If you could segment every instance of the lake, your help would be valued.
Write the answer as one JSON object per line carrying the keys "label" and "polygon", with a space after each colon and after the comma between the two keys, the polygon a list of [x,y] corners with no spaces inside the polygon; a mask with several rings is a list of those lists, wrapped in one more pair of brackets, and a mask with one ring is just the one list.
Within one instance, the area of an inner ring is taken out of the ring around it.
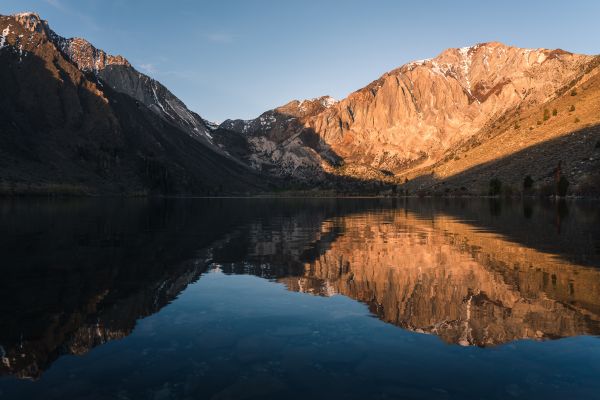
{"label": "lake", "polygon": [[600,399],[600,203],[588,202],[553,202],[481,199],[409,199],[21,199],[0,201],[0,399],[588,399]]}

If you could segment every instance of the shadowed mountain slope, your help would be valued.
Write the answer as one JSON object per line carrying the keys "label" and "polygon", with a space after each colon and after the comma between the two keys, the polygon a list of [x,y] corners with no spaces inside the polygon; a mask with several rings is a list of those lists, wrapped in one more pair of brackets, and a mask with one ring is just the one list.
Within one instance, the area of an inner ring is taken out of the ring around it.
{"label": "shadowed mountain slope", "polygon": [[136,71],[121,57],[108,56],[82,40],[59,38],[36,14],[28,14],[0,17],[1,43],[0,54],[0,164],[2,193],[11,193],[156,193],[217,194],[260,190],[258,179],[253,173],[212,144],[201,119],[190,112],[161,85]]}

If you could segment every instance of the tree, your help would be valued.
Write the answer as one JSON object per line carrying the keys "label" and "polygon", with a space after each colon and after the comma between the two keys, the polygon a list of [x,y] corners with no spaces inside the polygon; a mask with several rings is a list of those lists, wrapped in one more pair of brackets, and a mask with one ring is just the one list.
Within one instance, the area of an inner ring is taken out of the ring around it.
{"label": "tree", "polygon": [[552,111],[552,115],[555,116],[557,116],[558,112],[558,111],[555,107]]}
{"label": "tree", "polygon": [[544,121],[547,121],[550,117],[550,113],[548,109],[544,109],[543,118]]}
{"label": "tree", "polygon": [[523,185],[523,189],[524,191],[528,191],[532,189],[534,181],[530,175],[528,175],[524,178]]}
{"label": "tree", "polygon": [[555,195],[562,197],[566,196],[569,185],[568,179],[562,173],[562,161],[559,161],[557,166],[553,171],[555,179]]}
{"label": "tree", "polygon": [[563,176],[562,175],[562,161],[561,159],[558,163],[557,167],[555,168],[553,172],[554,178],[554,184],[555,190],[554,195],[556,196],[559,192],[559,184]]}
{"label": "tree", "polygon": [[501,193],[502,185],[501,181],[497,178],[494,178],[490,180],[489,185],[489,195],[492,196],[497,196]]}
{"label": "tree", "polygon": [[568,188],[570,184],[567,178],[563,175],[564,176],[561,176],[558,182],[557,188],[557,192],[560,197],[565,197],[567,193]]}

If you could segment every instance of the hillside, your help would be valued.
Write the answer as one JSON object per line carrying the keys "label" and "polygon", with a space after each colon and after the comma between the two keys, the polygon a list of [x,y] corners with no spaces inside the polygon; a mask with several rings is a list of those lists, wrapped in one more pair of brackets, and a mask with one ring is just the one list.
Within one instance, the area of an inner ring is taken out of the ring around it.
{"label": "hillside", "polygon": [[81,194],[204,194],[231,193],[261,190],[262,186],[257,176],[211,144],[208,131],[201,119],[191,112],[159,83],[136,71],[124,58],[109,56],[80,39],[64,39],[49,29],[48,24],[35,14],[27,13],[13,16],[0,16],[0,128],[0,192],[6,194],[39,194],[48,193]]}
{"label": "hillside", "polygon": [[600,58],[596,58],[589,66],[587,71],[576,80],[567,85],[548,101],[541,104],[526,104],[508,113],[472,137],[449,149],[441,160],[429,167],[413,169],[404,173],[402,178],[411,180],[405,187],[415,190],[423,190],[435,192],[461,192],[461,188],[467,188],[476,194],[488,193],[490,179],[498,178],[503,184],[505,194],[522,191],[525,177],[530,176],[533,181],[532,192],[551,195],[554,191],[554,171],[561,163],[561,172],[571,183],[571,193],[583,195],[600,195],[600,67]]}

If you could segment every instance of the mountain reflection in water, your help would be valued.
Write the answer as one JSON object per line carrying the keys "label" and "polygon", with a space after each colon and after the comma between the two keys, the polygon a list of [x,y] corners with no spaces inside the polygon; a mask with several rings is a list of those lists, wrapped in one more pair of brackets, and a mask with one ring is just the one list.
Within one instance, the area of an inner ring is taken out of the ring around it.
{"label": "mountain reflection in water", "polygon": [[373,315],[402,329],[437,335],[446,343],[487,347],[522,339],[552,339],[600,333],[600,227],[600,211],[595,203],[532,203],[473,200],[295,200],[199,200],[7,201],[0,203],[0,246],[3,256],[0,298],[0,335],[1,375],[37,378],[62,354],[84,354],[95,346],[130,335],[139,319],[151,315],[177,298],[178,294],[212,268],[231,274],[252,274],[282,283],[290,290],[322,296],[340,294],[366,304]]}

